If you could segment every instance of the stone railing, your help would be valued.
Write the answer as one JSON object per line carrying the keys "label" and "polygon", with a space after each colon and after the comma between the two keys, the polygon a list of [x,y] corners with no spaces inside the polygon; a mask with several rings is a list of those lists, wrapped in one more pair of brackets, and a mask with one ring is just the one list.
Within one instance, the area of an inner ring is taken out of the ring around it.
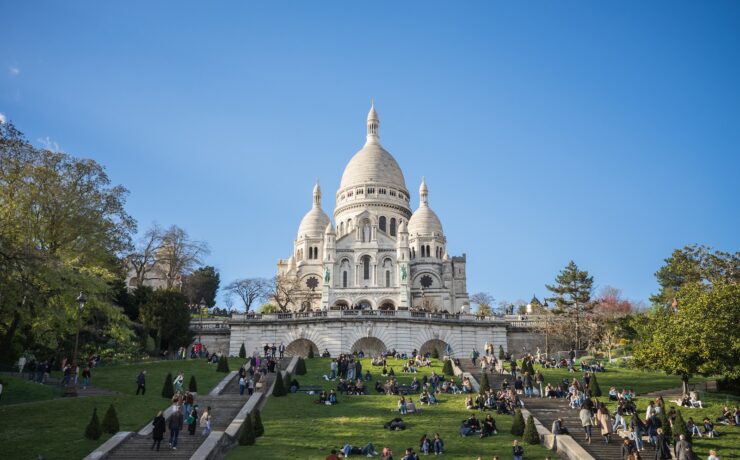
{"label": "stone railing", "polygon": [[309,319],[340,319],[371,318],[395,320],[400,319],[429,320],[459,322],[479,322],[501,323],[501,318],[493,316],[485,317],[468,314],[456,313],[458,314],[402,310],[328,310],[330,311],[307,312],[282,312],[270,314],[232,314],[232,322],[288,321],[301,321]]}
{"label": "stone railing", "polygon": [[202,320],[195,318],[191,319],[190,326],[190,330],[228,330],[229,328],[228,319],[220,319],[216,320],[212,319],[204,319]]}

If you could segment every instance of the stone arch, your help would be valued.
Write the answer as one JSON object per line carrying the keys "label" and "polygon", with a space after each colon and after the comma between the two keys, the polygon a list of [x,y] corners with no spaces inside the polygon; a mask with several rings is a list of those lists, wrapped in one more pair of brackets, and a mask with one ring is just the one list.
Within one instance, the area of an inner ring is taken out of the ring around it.
{"label": "stone arch", "polygon": [[345,310],[349,309],[351,305],[349,301],[345,299],[337,299],[334,303],[332,307],[332,309],[341,310]]}
{"label": "stone arch", "polygon": [[362,298],[357,300],[356,299],[352,306],[359,307],[358,309],[365,309],[370,310],[375,308],[373,302],[370,300],[366,298]]}
{"label": "stone arch", "polygon": [[[448,346],[448,344],[442,340],[438,339],[430,339],[423,343],[419,349],[419,353],[423,356],[428,353],[432,353],[433,349],[436,349],[439,357],[443,357]],[[450,351],[454,353],[454,349]]]}
{"label": "stone arch", "polygon": [[419,273],[415,274],[412,285],[415,288],[422,288],[421,280],[424,276],[428,276],[431,278],[432,282],[431,286],[423,288],[428,289],[438,289],[444,287],[441,279],[439,274],[430,270],[426,270]]}
{"label": "stone arch", "polygon": [[395,310],[396,308],[395,304],[392,300],[388,299],[385,299],[378,302],[378,310]]}
{"label": "stone arch", "polygon": [[463,337],[464,333],[462,329],[450,330],[433,326],[434,327],[426,328],[416,335],[412,341],[412,343],[417,350],[421,350],[428,342],[436,344],[440,342],[450,345],[452,357],[462,357],[463,347]]}
{"label": "stone arch", "polygon": [[384,342],[379,339],[375,337],[363,337],[354,342],[351,349],[351,353],[359,352],[362,351],[365,356],[378,356],[387,351],[387,348]]}
{"label": "stone arch", "polygon": [[286,356],[297,356],[308,357],[309,349],[313,349],[314,356],[319,356],[319,350],[317,345],[311,340],[303,338],[300,338],[293,341],[286,346],[285,352]]}

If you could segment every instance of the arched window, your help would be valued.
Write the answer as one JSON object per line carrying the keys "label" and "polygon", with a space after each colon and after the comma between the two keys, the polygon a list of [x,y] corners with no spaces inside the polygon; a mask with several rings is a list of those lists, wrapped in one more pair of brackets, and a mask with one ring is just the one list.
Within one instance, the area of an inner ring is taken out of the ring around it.
{"label": "arched window", "polygon": [[425,257],[425,247],[423,244],[421,247],[421,256],[422,258]]}
{"label": "arched window", "polygon": [[318,259],[318,255],[319,251],[318,247],[314,247],[314,259]]}
{"label": "arched window", "polygon": [[381,216],[379,219],[379,229],[385,232],[386,230],[386,218],[385,216]]}
{"label": "arched window", "polygon": [[344,222],[342,222],[340,223],[339,232],[339,236],[342,236],[344,233]]}
{"label": "arched window", "polygon": [[415,248],[411,248],[411,258],[414,259],[415,259],[416,255],[415,254]]}
{"label": "arched window", "polygon": [[343,288],[347,288],[348,284],[348,273],[347,271],[343,271],[342,280],[342,286]]}
{"label": "arched window", "polygon": [[387,270],[385,273],[385,285],[386,287],[390,287],[391,285],[391,274],[390,270]]}
{"label": "arched window", "polygon": [[367,256],[363,256],[362,260],[363,268],[363,279],[365,280],[369,280],[370,278],[370,257],[366,255]]}
{"label": "arched window", "polygon": [[390,235],[392,236],[396,236],[396,220],[395,218],[391,218],[390,221]]}
{"label": "arched window", "polygon": [[426,247],[426,251],[427,257],[431,257],[430,247],[428,244]]}

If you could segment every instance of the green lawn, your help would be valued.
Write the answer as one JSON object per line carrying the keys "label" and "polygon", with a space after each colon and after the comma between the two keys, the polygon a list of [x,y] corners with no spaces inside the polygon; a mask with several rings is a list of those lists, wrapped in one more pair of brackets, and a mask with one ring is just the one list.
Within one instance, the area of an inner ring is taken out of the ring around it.
{"label": "green lawn", "polygon": [[[331,358],[315,358],[311,360],[306,360],[307,366],[307,374],[303,376],[295,376],[301,385],[319,385],[324,386],[327,390],[336,387],[336,381],[332,382],[326,381],[322,375],[330,375],[330,368]],[[387,364],[388,370],[393,369],[399,384],[410,384],[415,375],[420,382],[424,375],[430,376],[433,371],[442,376],[442,363],[438,360],[433,360],[433,365],[429,367],[423,367],[418,369],[417,373],[401,373],[405,360],[397,359],[388,359]],[[384,382],[387,378],[381,376],[382,366],[371,366],[372,358],[365,358],[361,360],[362,364],[363,377],[366,371],[370,371],[372,379],[369,385],[371,390],[376,381]]]}
{"label": "green lawn", "polygon": [[[185,372],[185,383],[189,381],[190,375],[195,375],[200,393],[207,393],[226,374],[215,372],[215,366],[200,360],[172,361],[154,361],[97,368],[93,372],[91,384],[120,392],[121,395],[111,396],[49,399],[48,389],[53,392],[58,390],[31,384],[37,389],[31,390],[22,385],[16,386],[13,382],[3,393],[0,408],[0,419],[5,420],[0,431],[0,445],[10,447],[3,450],[2,459],[35,459],[40,454],[49,459],[81,459],[110,436],[106,435],[96,441],[84,439],[84,430],[91,416],[93,408],[97,407],[101,419],[111,402],[117,410],[122,431],[136,431],[161,410],[168,406],[168,401],[160,396],[165,376],[169,372],[175,374],[181,370]],[[147,370],[147,396],[135,396],[135,378],[141,369]],[[32,395],[36,397],[34,402],[28,402]]]}
{"label": "green lawn", "polygon": [[7,376],[0,376],[0,380],[4,383],[3,393],[0,397],[0,406],[10,405],[36,401],[50,400],[61,396],[61,390],[57,388],[46,386],[31,382],[24,378],[20,378]]}
{"label": "green lawn", "polygon": [[[482,439],[475,437],[461,438],[458,433],[459,423],[471,413],[464,408],[464,395],[445,395],[440,397],[440,403],[434,406],[424,406],[422,415],[409,415],[402,417],[409,426],[405,431],[393,432],[383,429],[383,424],[398,416],[396,409],[397,397],[377,395],[372,393],[366,396],[339,396],[339,404],[335,406],[318,405],[313,402],[318,396],[299,393],[280,398],[270,398],[262,414],[266,434],[253,446],[240,446],[231,451],[228,459],[282,458],[288,459],[323,459],[332,448],[340,449],[346,440],[359,446],[371,441],[379,451],[386,446],[393,448],[395,458],[402,458],[405,447],[412,447],[418,451],[418,443],[422,434],[432,435],[438,431],[445,442],[444,458],[473,460],[480,455],[487,459],[494,455],[500,455],[502,459],[511,457],[511,444],[514,439],[509,433],[512,416],[495,416],[499,431],[498,436]],[[321,376],[329,373],[329,359],[306,360],[308,373],[304,376],[296,376],[301,384],[321,385],[327,389],[334,388],[337,382],[325,382]],[[525,446],[526,458],[544,458],[548,451],[540,446]],[[392,366],[402,384],[410,382],[414,374],[401,374],[402,361],[393,361]],[[363,360],[363,370],[370,368],[374,380],[381,380],[379,367],[372,367],[369,360]],[[438,361],[433,367],[422,369],[417,375],[418,379],[434,370],[441,374],[441,366]]]}

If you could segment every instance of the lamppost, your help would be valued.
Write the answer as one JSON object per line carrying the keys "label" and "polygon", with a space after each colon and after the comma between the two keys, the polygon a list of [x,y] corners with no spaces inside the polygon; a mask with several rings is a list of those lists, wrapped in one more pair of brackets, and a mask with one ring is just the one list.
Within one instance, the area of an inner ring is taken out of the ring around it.
{"label": "lamppost", "polygon": [[68,384],[66,388],[64,396],[77,396],[77,385],[76,378],[79,373],[78,356],[79,338],[81,326],[81,313],[85,306],[86,298],[82,291],[76,299],[78,307],[77,310],[77,321],[75,345],[72,363],[73,371],[75,374]]}
{"label": "lamppost", "polygon": [[199,344],[203,345],[202,344],[202,340],[203,318],[203,311],[207,306],[207,305],[204,298],[202,298],[199,304],[200,318],[199,339]]}

